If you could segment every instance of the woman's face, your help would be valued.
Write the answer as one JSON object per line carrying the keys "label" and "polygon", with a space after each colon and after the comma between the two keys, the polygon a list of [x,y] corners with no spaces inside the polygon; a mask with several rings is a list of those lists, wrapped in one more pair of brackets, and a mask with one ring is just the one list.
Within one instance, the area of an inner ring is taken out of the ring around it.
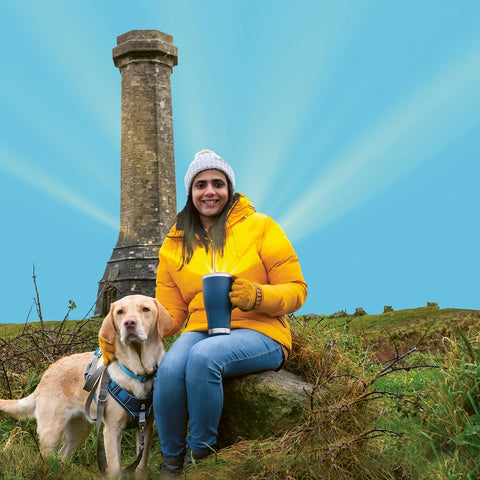
{"label": "woman's face", "polygon": [[199,213],[202,225],[206,230],[214,223],[216,218],[227,204],[229,194],[228,187],[228,183],[225,174],[219,170],[211,169],[200,172],[194,179],[192,185],[192,200],[195,207]]}

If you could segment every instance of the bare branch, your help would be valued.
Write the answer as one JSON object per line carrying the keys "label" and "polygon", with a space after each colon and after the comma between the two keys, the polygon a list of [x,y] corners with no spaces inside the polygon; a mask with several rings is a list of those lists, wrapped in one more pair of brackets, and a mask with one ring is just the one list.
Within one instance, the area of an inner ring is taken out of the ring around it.
{"label": "bare branch", "polygon": [[35,288],[35,296],[33,300],[37,309],[38,318],[39,318],[42,329],[43,331],[43,323],[42,308],[40,304],[40,296],[38,292],[37,281],[37,276],[35,273],[35,264],[33,264],[33,271],[32,276],[33,280],[33,284]]}

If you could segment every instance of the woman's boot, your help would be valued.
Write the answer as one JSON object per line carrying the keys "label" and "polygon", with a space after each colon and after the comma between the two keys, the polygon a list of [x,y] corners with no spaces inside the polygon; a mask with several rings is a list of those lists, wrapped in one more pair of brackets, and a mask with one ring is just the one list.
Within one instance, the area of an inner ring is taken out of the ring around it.
{"label": "woman's boot", "polygon": [[160,480],[165,480],[177,478],[182,473],[184,460],[184,456],[169,457],[163,456],[163,461],[160,468]]}
{"label": "woman's boot", "polygon": [[212,448],[211,450],[205,452],[199,453],[192,451],[188,445],[187,446],[183,464],[183,468],[185,468],[189,465],[207,457],[208,456],[214,453],[215,453],[215,449]]}

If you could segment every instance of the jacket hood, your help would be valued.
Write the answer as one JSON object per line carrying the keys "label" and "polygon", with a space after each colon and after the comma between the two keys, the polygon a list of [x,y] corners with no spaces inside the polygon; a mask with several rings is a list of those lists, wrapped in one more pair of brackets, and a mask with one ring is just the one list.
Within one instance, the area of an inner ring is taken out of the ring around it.
{"label": "jacket hood", "polygon": [[246,196],[239,194],[240,196],[236,202],[232,206],[228,214],[227,223],[228,226],[232,226],[239,221],[244,219],[256,211],[254,206]]}

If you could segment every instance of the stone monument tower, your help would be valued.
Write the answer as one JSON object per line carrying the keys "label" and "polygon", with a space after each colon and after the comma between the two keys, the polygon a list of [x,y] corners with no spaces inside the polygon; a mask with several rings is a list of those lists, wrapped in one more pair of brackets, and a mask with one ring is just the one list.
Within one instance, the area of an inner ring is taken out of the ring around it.
{"label": "stone monument tower", "polygon": [[139,294],[154,296],[159,249],[174,220],[176,213],[176,194],[171,90],[170,80],[172,69],[177,63],[177,49],[173,44],[173,36],[154,30],[133,30],[117,37],[117,45],[113,50],[114,65],[119,68],[122,77],[121,92],[121,177],[120,230],[118,240],[99,285],[95,316],[105,316],[109,310],[110,303],[126,295]]}

